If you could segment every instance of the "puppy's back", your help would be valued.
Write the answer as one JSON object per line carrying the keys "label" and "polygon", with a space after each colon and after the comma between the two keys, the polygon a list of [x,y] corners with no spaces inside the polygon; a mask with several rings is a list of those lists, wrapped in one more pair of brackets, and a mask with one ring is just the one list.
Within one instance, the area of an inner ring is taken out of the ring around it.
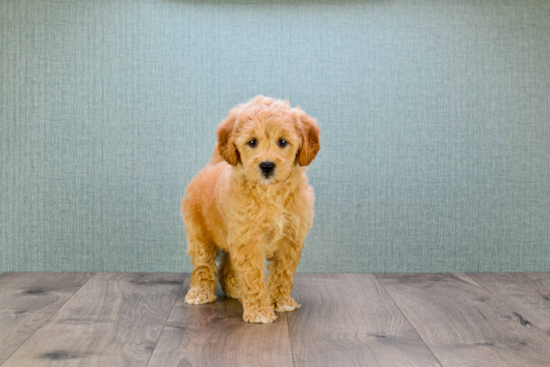
{"label": "puppy's back", "polygon": [[208,228],[212,225],[211,221],[219,220],[221,215],[219,211],[220,209],[218,201],[220,196],[219,192],[224,189],[228,177],[231,169],[230,165],[223,161],[216,164],[209,163],[205,168],[203,168],[187,187],[186,194],[183,200],[182,205],[183,218],[186,225],[186,229],[193,227],[201,231],[203,235],[208,232]]}

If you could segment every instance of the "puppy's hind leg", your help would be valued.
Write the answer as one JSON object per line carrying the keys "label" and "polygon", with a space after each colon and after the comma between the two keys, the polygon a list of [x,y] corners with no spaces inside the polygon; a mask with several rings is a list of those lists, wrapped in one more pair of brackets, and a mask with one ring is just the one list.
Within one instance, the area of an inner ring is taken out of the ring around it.
{"label": "puppy's hind leg", "polygon": [[231,263],[230,255],[225,251],[220,251],[220,264],[218,268],[218,279],[221,287],[225,294],[230,298],[238,299],[241,297],[239,291],[237,280],[237,276],[235,272],[234,268]]}
{"label": "puppy's hind leg", "polygon": [[215,291],[216,287],[216,268],[215,259],[218,252],[218,247],[211,241],[205,241],[188,235],[188,253],[191,259],[193,266],[190,283],[190,288],[185,298],[185,303],[192,304],[202,304],[214,302],[216,299]]}

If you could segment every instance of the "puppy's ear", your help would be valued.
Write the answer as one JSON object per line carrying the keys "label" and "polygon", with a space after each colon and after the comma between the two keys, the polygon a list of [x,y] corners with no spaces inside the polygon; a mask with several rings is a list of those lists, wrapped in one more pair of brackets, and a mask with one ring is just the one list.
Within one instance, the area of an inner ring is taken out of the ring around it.
{"label": "puppy's ear", "polygon": [[235,166],[238,164],[239,160],[238,152],[234,144],[233,139],[233,132],[238,114],[239,110],[237,107],[232,109],[229,113],[228,117],[219,125],[217,131],[218,139],[217,146],[218,152],[224,160],[228,162],[230,165]]}
{"label": "puppy's ear", "polygon": [[302,145],[298,153],[298,162],[300,166],[307,166],[314,160],[320,148],[320,130],[317,125],[316,120],[310,117],[303,111],[298,108],[298,114],[301,134],[302,136]]}

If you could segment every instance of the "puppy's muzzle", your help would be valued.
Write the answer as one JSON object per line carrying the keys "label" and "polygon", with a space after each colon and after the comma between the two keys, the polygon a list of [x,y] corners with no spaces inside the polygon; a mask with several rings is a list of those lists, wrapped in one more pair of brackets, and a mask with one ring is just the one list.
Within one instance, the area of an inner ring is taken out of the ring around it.
{"label": "puppy's muzzle", "polygon": [[271,176],[272,175],[274,171],[276,166],[274,162],[267,161],[265,162],[261,162],[259,165],[259,167],[262,172],[263,176],[267,178]]}

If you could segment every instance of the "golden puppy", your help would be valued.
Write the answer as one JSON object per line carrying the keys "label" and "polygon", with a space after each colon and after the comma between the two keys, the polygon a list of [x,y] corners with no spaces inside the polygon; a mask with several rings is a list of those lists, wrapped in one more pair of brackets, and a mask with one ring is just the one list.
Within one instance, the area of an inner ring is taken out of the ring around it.
{"label": "golden puppy", "polygon": [[[313,190],[308,184],[305,167],[311,163],[320,148],[319,131],[315,120],[309,117],[300,108],[291,108],[287,102],[260,96],[231,110],[228,117],[220,124],[217,131],[218,139],[211,161],[188,186],[182,207],[188,242],[188,250],[193,266],[189,289],[184,302],[191,304],[202,304],[215,301],[216,275],[216,256],[220,259],[217,275],[222,288],[228,297],[240,299],[243,305],[245,321],[255,323],[272,323],[276,318],[274,311],[283,312],[295,310],[300,306],[290,297],[294,275],[300,259],[303,243],[312,224],[314,197]],[[267,286],[265,280],[265,260],[270,261]]]}

